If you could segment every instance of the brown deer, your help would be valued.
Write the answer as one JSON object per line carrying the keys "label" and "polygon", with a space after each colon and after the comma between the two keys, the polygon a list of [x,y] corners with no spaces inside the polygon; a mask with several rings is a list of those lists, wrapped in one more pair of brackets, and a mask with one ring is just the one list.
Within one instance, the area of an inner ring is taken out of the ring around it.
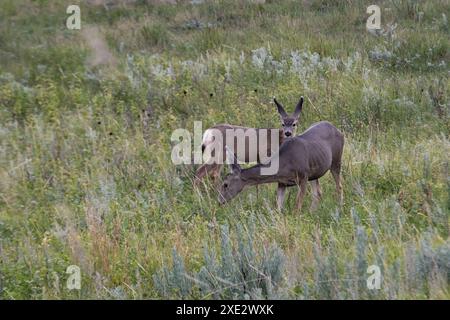
{"label": "brown deer", "polygon": [[[246,186],[277,182],[282,190],[278,192],[278,206],[281,211],[283,204],[285,187],[299,185],[296,203],[297,210],[301,209],[306,189],[307,181],[313,181],[313,199],[311,207],[315,210],[321,196],[318,180],[330,169],[335,181],[338,198],[341,206],[343,202],[342,188],[340,176],[341,164],[344,142],[344,135],[334,126],[330,122],[322,121],[313,125],[302,134],[285,140],[281,146],[278,153],[273,156],[268,163],[258,164],[247,169],[241,169],[234,155],[231,150],[227,150],[231,171],[226,177],[220,189],[218,200],[221,204],[229,201],[242,191]],[[267,175],[262,174],[263,168],[267,168],[273,160],[278,162],[278,170],[275,174]]]}
{"label": "brown deer", "polygon": [[[215,182],[219,176],[226,157],[226,147],[232,148],[233,152],[241,163],[255,162],[260,163],[268,159],[272,155],[277,152],[279,147],[285,139],[294,135],[301,112],[304,99],[301,97],[292,115],[288,115],[281,104],[274,97],[273,99],[281,119],[282,129],[268,129],[252,128],[226,124],[218,124],[208,129],[204,132],[202,144],[202,154],[206,148],[214,142],[214,136],[219,135],[223,138],[222,149],[217,156],[218,161],[211,163],[205,163],[197,169],[194,179],[194,185],[198,185],[205,176],[211,176]],[[238,150],[237,137],[233,135],[234,141],[228,141],[226,130],[234,130],[236,133],[239,129],[247,136],[254,134],[257,140],[254,148],[250,147],[249,139],[245,139],[245,146],[241,145],[244,150]],[[260,140],[260,130],[278,130],[278,141],[276,144],[276,150],[272,150],[272,136],[268,133],[264,142]],[[266,155],[262,160],[260,156],[261,154]]]}

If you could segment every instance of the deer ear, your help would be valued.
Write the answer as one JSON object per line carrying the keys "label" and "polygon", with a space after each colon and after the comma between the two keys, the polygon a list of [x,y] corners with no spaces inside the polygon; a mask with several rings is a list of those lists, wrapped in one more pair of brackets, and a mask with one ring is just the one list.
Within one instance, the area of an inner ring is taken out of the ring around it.
{"label": "deer ear", "polygon": [[302,107],[304,99],[302,95],[295,109],[293,116],[296,118],[298,118],[302,110]]}
{"label": "deer ear", "polygon": [[288,117],[288,115],[285,111],[282,105],[277,101],[275,97],[273,97],[273,100],[276,106],[277,106],[278,112],[282,118]]}
{"label": "deer ear", "polygon": [[241,170],[241,168],[236,157],[233,152],[232,152],[228,146],[224,146],[226,147],[227,161],[231,170],[233,174],[240,174]]}

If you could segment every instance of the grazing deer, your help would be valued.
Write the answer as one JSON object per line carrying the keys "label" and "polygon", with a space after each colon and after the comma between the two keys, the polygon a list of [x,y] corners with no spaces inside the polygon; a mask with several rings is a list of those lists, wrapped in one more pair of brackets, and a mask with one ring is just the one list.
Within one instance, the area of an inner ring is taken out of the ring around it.
{"label": "grazing deer", "polygon": [[278,161],[278,173],[270,175],[261,174],[262,169],[268,167],[268,163],[256,165],[247,169],[241,169],[234,155],[231,150],[227,150],[231,171],[226,177],[220,189],[218,201],[222,204],[226,203],[242,191],[246,186],[277,182],[281,190],[277,195],[277,203],[280,211],[283,205],[285,188],[298,184],[299,188],[296,201],[296,209],[301,209],[306,189],[307,181],[313,181],[313,194],[312,209],[316,208],[321,197],[321,193],[318,180],[330,169],[335,181],[338,198],[341,206],[343,202],[342,188],[340,179],[341,161],[344,143],[344,135],[329,122],[323,121],[313,125],[300,135],[285,140],[278,153],[273,156],[269,161]]}
{"label": "grazing deer", "polygon": [[[274,98],[273,98],[278,110],[281,119],[282,129],[265,129],[251,128],[226,124],[222,124],[216,125],[208,129],[204,132],[202,144],[202,154],[208,146],[214,143],[214,130],[223,137],[222,152],[222,158],[219,154],[218,157],[223,159],[217,163],[208,163],[204,164],[197,169],[194,179],[194,185],[198,185],[205,176],[209,175],[215,180],[219,177],[221,169],[226,158],[226,147],[233,145],[233,152],[238,158],[239,162],[255,162],[260,163],[269,158],[273,154],[277,152],[279,148],[286,138],[290,137],[295,134],[297,123],[299,119],[304,99],[301,97],[292,115],[288,115],[281,104]],[[239,157],[238,147],[235,136],[233,144],[227,140],[226,130],[234,130],[243,130],[245,134],[252,130],[256,135],[258,140],[255,148],[249,148],[249,141],[245,140],[245,145],[244,156]],[[267,134],[266,141],[260,141],[259,130],[279,130],[278,139],[277,150],[272,150],[272,139],[270,134]],[[261,154],[267,155],[266,159],[260,159]]]}

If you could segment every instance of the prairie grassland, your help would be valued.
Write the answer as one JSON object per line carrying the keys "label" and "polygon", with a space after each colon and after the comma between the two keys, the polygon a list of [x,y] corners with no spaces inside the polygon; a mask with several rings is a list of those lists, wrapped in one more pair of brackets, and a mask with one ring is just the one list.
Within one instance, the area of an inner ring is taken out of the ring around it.
{"label": "prairie grassland", "polygon": [[[0,4],[0,299],[31,299],[260,298],[318,299],[450,299],[450,257],[449,222],[450,201],[449,156],[450,57],[449,1],[380,0],[383,30],[372,34],[366,30],[368,1],[228,1],[180,2],[176,5],[159,1],[88,1],[81,6],[82,30],[68,30],[65,25],[67,1],[3,0]],[[275,184],[248,189],[227,206],[219,206],[210,182],[196,190],[192,188],[194,165],[174,166],[171,161],[171,133],[178,128],[193,129],[193,122],[201,120],[204,127],[223,122],[254,127],[279,126],[278,116],[270,100],[275,94],[291,112],[300,94],[305,96],[301,130],[320,120],[329,120],[344,132],[346,139],[343,168],[345,203],[341,210],[334,197],[334,182],[329,174],[322,178],[323,199],[317,212],[309,212],[309,195],[300,215],[294,208],[295,188],[288,191],[284,213],[275,211]],[[68,290],[66,268],[72,264],[81,268],[81,290]],[[379,266],[381,275],[380,289],[370,290],[366,284],[370,265]]]}

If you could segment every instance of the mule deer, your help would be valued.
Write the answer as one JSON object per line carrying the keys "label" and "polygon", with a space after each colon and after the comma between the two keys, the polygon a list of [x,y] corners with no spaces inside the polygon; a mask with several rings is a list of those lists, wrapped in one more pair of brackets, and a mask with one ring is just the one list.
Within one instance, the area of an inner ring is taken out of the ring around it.
{"label": "mule deer", "polygon": [[[215,181],[220,174],[221,169],[226,157],[226,147],[233,148],[233,152],[237,157],[240,162],[255,162],[260,163],[268,159],[260,159],[260,155],[264,153],[268,157],[277,152],[279,147],[285,139],[295,134],[297,123],[299,119],[304,99],[301,97],[292,115],[287,114],[282,105],[274,97],[273,99],[281,119],[282,129],[264,128],[262,129],[245,127],[227,124],[222,124],[216,125],[208,129],[204,132],[202,144],[202,153],[205,151],[206,147],[214,142],[214,129],[223,139],[221,154],[217,158],[222,160],[215,163],[208,163],[204,164],[197,169],[194,179],[194,185],[196,185],[207,175],[212,176]],[[256,148],[250,148],[249,141],[245,141],[245,150],[242,154],[238,152],[238,145],[235,136],[233,141],[227,141],[226,130],[243,130],[245,135],[250,131],[254,132],[257,138]],[[259,134],[260,130],[278,130],[278,142],[276,150],[272,150],[272,139],[270,134],[267,134],[266,141],[260,141]],[[238,156],[244,154],[244,156]]]}
{"label": "mule deer", "polygon": [[335,181],[338,198],[341,205],[343,201],[342,188],[340,179],[341,161],[344,143],[344,135],[329,122],[323,121],[313,125],[300,135],[287,139],[280,148],[278,153],[273,156],[270,161],[278,160],[279,168],[278,173],[271,175],[261,175],[261,169],[269,165],[268,163],[256,165],[247,169],[241,169],[236,158],[231,150],[227,150],[231,171],[226,177],[220,189],[218,201],[222,204],[229,201],[242,191],[246,186],[277,182],[280,189],[277,195],[277,202],[279,210],[283,207],[285,188],[295,185],[299,186],[296,202],[297,210],[301,209],[306,189],[307,181],[313,181],[313,193],[312,210],[316,207],[321,197],[320,186],[318,180],[330,169]]}

